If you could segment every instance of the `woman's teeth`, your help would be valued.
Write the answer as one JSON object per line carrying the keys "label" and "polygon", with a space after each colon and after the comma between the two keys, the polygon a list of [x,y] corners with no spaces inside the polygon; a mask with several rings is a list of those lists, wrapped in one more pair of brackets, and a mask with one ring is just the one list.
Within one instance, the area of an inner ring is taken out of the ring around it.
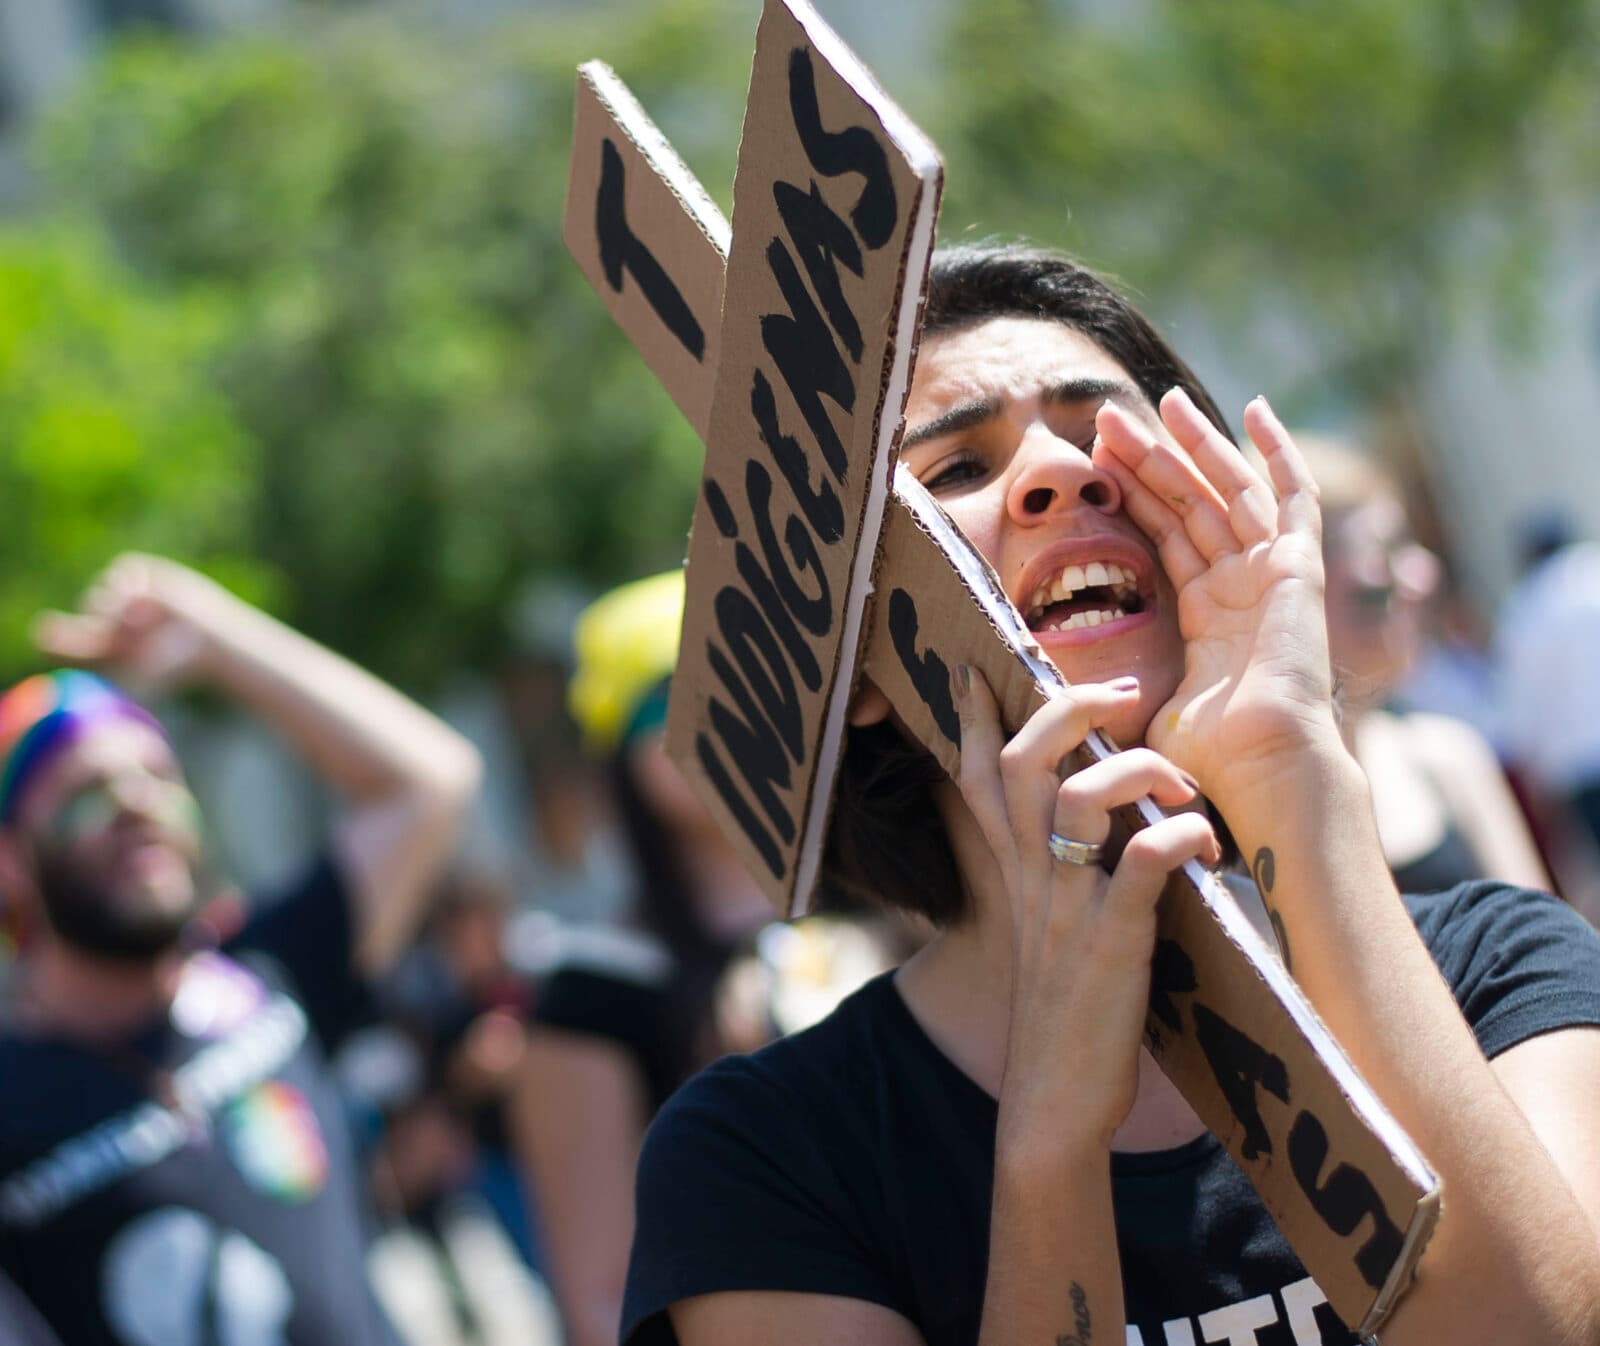
{"label": "woman's teeth", "polygon": [[1087,627],[1097,626],[1105,622],[1110,622],[1126,614],[1120,610],[1100,609],[1077,612],[1058,622],[1043,622],[1034,629],[1041,631],[1064,631]]}
{"label": "woman's teeth", "polygon": [[[1142,605],[1134,572],[1114,562],[1095,561],[1084,565],[1070,565],[1040,584],[1031,596],[1026,612],[1028,627],[1040,631],[1059,631],[1099,625],[1140,610]],[[1046,610],[1054,604],[1069,602],[1075,598],[1094,604],[1068,614],[1054,614],[1046,621]],[[1100,595],[1087,592],[1095,589],[1104,590]]]}

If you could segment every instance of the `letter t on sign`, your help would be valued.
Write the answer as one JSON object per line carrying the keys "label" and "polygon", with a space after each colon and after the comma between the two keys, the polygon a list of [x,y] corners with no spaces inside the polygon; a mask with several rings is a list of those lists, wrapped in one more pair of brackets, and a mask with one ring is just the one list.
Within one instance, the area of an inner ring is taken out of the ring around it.
{"label": "letter t on sign", "polygon": [[707,444],[707,461],[691,535],[685,626],[668,717],[668,748],[784,915],[805,910],[817,874],[887,501],[942,178],[937,152],[807,5],[773,1],[762,15],[734,189],[736,227],[730,240],[713,205],[614,76],[597,63],[583,67],[565,233],[580,265]]}

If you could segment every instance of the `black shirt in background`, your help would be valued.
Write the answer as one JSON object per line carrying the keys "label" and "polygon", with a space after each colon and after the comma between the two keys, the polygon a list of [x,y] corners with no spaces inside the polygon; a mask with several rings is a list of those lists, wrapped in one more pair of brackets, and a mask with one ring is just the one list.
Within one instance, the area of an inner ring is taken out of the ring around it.
{"label": "black shirt in background", "polygon": [[[658,1346],[676,1341],[664,1309],[678,1300],[716,1291],[775,1290],[846,1296],[888,1306],[915,1324],[929,1346],[969,1346],[977,1339],[987,1263],[996,1103],[928,1040],[886,973],[866,986],[819,1025],[748,1056],[726,1058],[687,1084],[659,1115],[646,1140],[638,1174],[638,1225],[624,1305],[623,1340],[630,1346]],[[1346,1346],[1355,1338],[1336,1318],[1240,1172],[1210,1135],[1168,1152],[1112,1155],[1113,1192],[1130,1346],[1249,1341],[1258,1346]],[[1600,1025],[1600,937],[1564,905],[1544,895],[1479,881],[1405,903],[1488,1057],[1531,1037],[1567,1026]]]}
{"label": "black shirt in background", "polygon": [[537,1026],[607,1042],[622,1049],[640,1074],[651,1116],[683,1082],[685,1074],[671,1016],[681,1011],[673,996],[679,969],[662,941],[637,930],[596,928],[571,935],[560,959],[539,987],[532,1020]]}
{"label": "black shirt in background", "polygon": [[349,895],[337,868],[323,860],[283,898],[264,907],[223,953],[198,954],[188,963],[172,1012],[112,1050],[0,1028],[0,1267],[68,1346],[391,1346],[396,1341],[367,1284],[362,1213],[348,1131],[323,1055],[357,1020],[365,1001],[352,969],[353,929]]}

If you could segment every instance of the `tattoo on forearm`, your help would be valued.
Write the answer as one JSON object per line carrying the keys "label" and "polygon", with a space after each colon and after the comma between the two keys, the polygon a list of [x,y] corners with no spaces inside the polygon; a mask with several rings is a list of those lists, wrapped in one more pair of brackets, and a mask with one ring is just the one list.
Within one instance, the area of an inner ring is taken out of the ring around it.
{"label": "tattoo on forearm", "polygon": [[1268,917],[1279,945],[1285,967],[1292,971],[1292,959],[1289,942],[1284,922],[1279,912],[1270,900],[1275,882],[1275,859],[1273,851],[1267,847],[1261,847],[1257,852],[1252,866],[1253,876],[1264,901]]}
{"label": "tattoo on forearm", "polygon": [[1261,847],[1257,852],[1252,865],[1253,877],[1263,896],[1271,895],[1275,882],[1275,855],[1269,847]]}
{"label": "tattoo on forearm", "polygon": [[1057,1335],[1054,1346],[1091,1346],[1091,1317],[1086,1293],[1080,1284],[1073,1282],[1069,1291],[1074,1317],[1074,1329],[1071,1333]]}

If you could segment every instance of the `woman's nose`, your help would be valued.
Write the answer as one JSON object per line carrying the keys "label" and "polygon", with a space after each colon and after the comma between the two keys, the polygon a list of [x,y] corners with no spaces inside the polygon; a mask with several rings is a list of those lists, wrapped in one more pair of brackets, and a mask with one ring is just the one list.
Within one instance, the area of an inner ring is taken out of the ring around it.
{"label": "woman's nose", "polygon": [[1007,507],[1014,521],[1025,524],[1041,522],[1060,513],[1086,506],[1102,514],[1115,514],[1122,506],[1121,492],[1114,478],[1094,465],[1088,452],[1037,423],[1025,433],[1017,455],[1020,466],[1007,492]]}

